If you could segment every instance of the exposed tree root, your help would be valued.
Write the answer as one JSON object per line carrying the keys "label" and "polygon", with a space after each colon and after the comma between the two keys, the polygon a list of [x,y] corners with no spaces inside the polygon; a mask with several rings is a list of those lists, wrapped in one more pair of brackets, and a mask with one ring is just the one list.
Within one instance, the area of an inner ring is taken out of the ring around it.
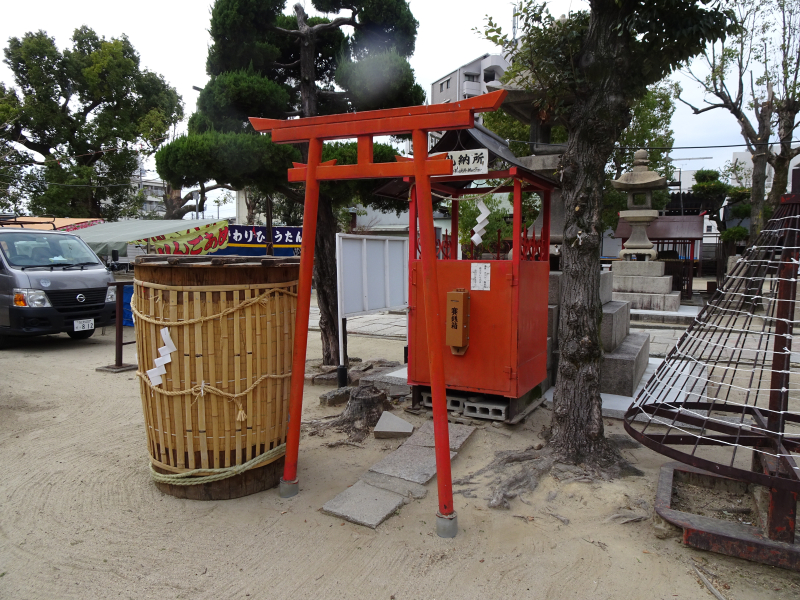
{"label": "exposed tree root", "polygon": [[[549,473],[556,480],[562,483],[607,481],[620,477],[643,474],[628,463],[620,453],[614,441],[603,438],[599,455],[578,459],[573,455],[568,454],[551,445],[540,449],[530,447],[522,451],[508,451],[496,452],[494,460],[479,470],[453,482],[456,486],[473,486],[477,483],[476,478],[485,475],[496,475],[495,480],[490,485],[490,494],[487,499],[489,508],[510,508],[509,499],[518,498],[522,494],[534,491],[543,477]],[[471,487],[464,492],[473,492],[477,488]],[[560,520],[559,516],[551,515]]]}
{"label": "exposed tree root", "polygon": [[370,433],[370,429],[375,426],[384,410],[391,410],[392,406],[385,393],[372,386],[363,386],[354,389],[342,413],[336,417],[328,420],[320,419],[309,423],[309,435],[318,435],[323,436],[326,430],[331,429],[348,434],[347,443],[357,444],[364,440]]}

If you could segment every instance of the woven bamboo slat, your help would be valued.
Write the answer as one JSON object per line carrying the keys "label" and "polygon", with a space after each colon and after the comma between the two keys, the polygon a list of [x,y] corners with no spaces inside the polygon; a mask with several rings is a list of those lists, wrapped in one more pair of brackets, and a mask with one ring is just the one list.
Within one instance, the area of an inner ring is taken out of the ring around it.
{"label": "woven bamboo slat", "polygon": [[[149,261],[137,264],[134,296],[140,382],[148,450],[152,465],[163,473],[180,473],[195,469],[225,468],[240,465],[285,443],[298,270],[296,265],[240,265],[234,272],[226,266],[207,263],[171,264]],[[163,343],[160,331],[166,326],[177,349],[171,353],[161,384],[153,385],[144,372],[153,369]],[[251,471],[282,458],[278,456],[251,467]]]}

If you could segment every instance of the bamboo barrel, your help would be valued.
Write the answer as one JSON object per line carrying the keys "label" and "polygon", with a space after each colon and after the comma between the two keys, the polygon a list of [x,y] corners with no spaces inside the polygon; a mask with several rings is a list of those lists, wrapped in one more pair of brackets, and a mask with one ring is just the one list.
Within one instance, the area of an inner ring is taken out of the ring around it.
{"label": "bamboo barrel", "polygon": [[[145,256],[136,259],[133,302],[139,378],[151,472],[158,489],[177,497],[207,500],[236,498],[276,486],[282,473],[288,418],[299,260],[279,257],[183,257]],[[156,360],[165,355],[170,356],[161,373],[152,378],[147,372],[157,368]],[[166,328],[175,350],[171,351],[161,332]]]}

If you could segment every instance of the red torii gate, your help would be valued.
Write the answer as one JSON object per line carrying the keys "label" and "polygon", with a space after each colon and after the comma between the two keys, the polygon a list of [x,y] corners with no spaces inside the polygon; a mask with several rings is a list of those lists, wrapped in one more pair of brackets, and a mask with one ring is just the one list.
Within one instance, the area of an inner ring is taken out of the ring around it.
{"label": "red torii gate", "polygon": [[[445,347],[442,331],[438,285],[431,190],[431,176],[452,175],[453,163],[444,156],[428,157],[428,132],[472,128],[475,113],[493,111],[499,108],[507,92],[499,91],[453,103],[410,107],[287,120],[249,118],[257,132],[271,132],[274,143],[308,143],[308,164],[295,163],[288,173],[288,181],[305,183],[304,227],[301,251],[300,273],[293,354],[289,415],[284,475],[280,483],[280,497],[292,497],[299,492],[297,471],[312,278],[320,181],[409,177],[415,180],[419,217],[427,338],[429,353],[439,505],[437,532],[441,537],[454,537],[458,529],[453,503],[443,355]],[[413,160],[401,159],[394,163],[373,163],[373,136],[412,134]],[[336,165],[336,161],[321,162],[323,142],[330,139],[358,139],[358,163],[354,165]]]}

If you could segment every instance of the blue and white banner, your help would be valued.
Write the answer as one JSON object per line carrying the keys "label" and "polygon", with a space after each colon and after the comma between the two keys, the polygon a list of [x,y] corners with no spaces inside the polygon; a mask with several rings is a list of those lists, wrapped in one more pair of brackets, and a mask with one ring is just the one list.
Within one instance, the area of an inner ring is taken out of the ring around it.
{"label": "blue and white banner", "polygon": [[[266,226],[246,225],[229,225],[227,248],[214,252],[219,255],[263,256],[267,254],[267,230]],[[273,226],[273,250],[275,256],[290,256],[298,254],[302,240],[302,227]]]}

